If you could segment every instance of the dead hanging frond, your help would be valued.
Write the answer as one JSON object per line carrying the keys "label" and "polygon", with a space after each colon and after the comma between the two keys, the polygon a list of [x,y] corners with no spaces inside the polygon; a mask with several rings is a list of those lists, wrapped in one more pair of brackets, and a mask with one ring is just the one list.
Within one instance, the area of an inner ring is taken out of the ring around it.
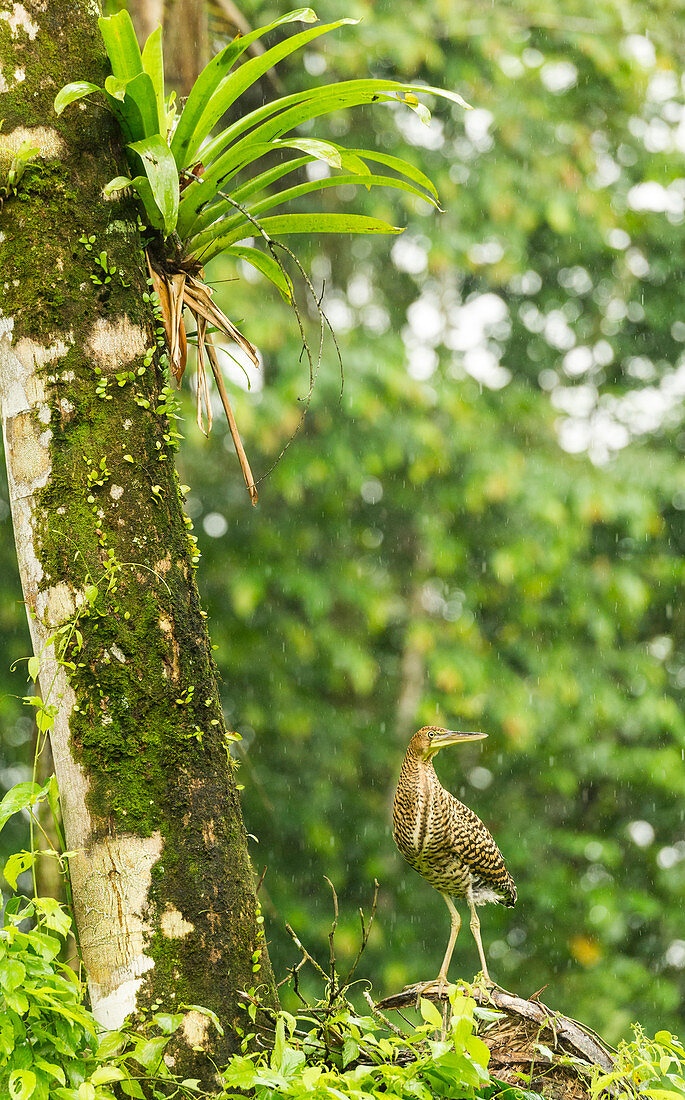
{"label": "dead hanging frond", "polygon": [[213,291],[198,275],[188,270],[164,271],[154,266],[148,253],[146,253],[148,268],[154,289],[159,298],[170,361],[170,370],[179,386],[187,365],[187,341],[183,312],[186,307],[195,319],[197,335],[196,410],[197,426],[207,436],[211,430],[213,423],[209,377],[204,363],[208,362],[219,393],[244,479],[253,505],[257,504],[258,496],[253,475],[240,436],[230,403],[210,331],[218,331],[239,345],[255,366],[260,367],[257,349],[228,318],[212,299]]}

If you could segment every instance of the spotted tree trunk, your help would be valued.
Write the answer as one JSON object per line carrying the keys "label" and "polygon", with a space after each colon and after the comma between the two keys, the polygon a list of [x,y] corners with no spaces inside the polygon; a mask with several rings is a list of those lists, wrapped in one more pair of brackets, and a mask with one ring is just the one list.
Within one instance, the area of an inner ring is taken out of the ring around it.
{"label": "spotted tree trunk", "polygon": [[51,737],[68,844],[76,917],[95,1014],[110,1028],[156,1001],[168,1008],[198,1003],[216,1011],[227,1030],[224,1040],[195,1010],[186,1010],[183,1037],[175,1050],[177,1068],[196,1073],[202,1057],[191,1048],[202,1047],[218,1061],[237,1044],[238,990],[261,984],[267,1003],[275,998],[209,643],[193,572],[193,551],[173,460],[175,421],[167,416],[172,398],[164,386],[134,208],[128,200],[107,201],[101,189],[122,167],[118,135],[106,112],[94,103],[70,107],[58,120],[51,107],[60,86],[76,78],[103,84],[106,72],[93,6],[88,0],[0,0],[0,86],[5,90],[0,155],[3,183],[16,151],[26,142],[40,153],[3,201],[1,240],[0,398],[17,554],[44,700],[58,709]]}

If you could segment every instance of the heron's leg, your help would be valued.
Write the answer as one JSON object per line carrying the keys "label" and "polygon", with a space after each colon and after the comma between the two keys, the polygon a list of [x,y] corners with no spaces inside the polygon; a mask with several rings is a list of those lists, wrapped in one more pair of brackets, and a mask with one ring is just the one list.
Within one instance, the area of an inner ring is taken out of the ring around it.
{"label": "heron's leg", "polygon": [[491,980],[488,971],[480,933],[480,922],[477,914],[476,907],[471,890],[467,892],[467,899],[471,913],[470,927],[477,945],[484,977],[489,983]]}
{"label": "heron's leg", "polygon": [[440,891],[441,894],[450,912],[451,920],[451,927],[450,934],[446,951],[437,980],[442,991],[443,985],[447,984],[447,974],[457,936],[459,932],[461,924],[461,918],[458,911],[449,895]]}

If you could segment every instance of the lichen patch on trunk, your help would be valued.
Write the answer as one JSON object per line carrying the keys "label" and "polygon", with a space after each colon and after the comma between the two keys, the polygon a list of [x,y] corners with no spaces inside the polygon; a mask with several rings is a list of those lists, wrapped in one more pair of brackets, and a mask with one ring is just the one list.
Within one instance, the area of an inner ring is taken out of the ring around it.
{"label": "lichen patch on trunk", "polygon": [[[142,976],[154,966],[154,960],[145,954],[145,944],[151,929],[144,916],[148,901],[153,868],[164,849],[160,832],[149,837],[121,834],[115,837],[105,837],[92,843],[86,852],[75,853],[70,862],[82,949],[89,976],[92,1005],[97,1019],[107,1027],[119,1027],[136,1008],[136,994],[142,982]],[[87,897],[87,909],[82,904]]]}
{"label": "lichen patch on trunk", "polygon": [[181,913],[169,905],[161,916],[160,924],[162,932],[167,938],[174,939],[184,937],[194,930],[194,925],[190,922],[184,919]]}
{"label": "lichen patch on trunk", "polygon": [[45,160],[56,160],[65,154],[66,146],[58,131],[51,127],[42,125],[33,127],[17,126],[11,132],[0,135],[0,151],[3,155],[3,159],[9,159],[15,156],[25,144],[38,150],[38,155]]}
{"label": "lichen patch on trunk", "polygon": [[[54,342],[47,345],[41,344],[33,340],[24,338],[18,340],[14,349],[15,353],[23,365],[29,370],[39,368],[66,356],[74,341],[73,332],[55,334]],[[44,387],[41,379],[41,395],[40,400],[44,400]]]}
{"label": "lichen patch on trunk", "polygon": [[73,617],[76,611],[76,601],[70,587],[64,582],[59,582],[46,590],[40,593],[40,603],[44,605],[42,609],[45,620],[52,624],[61,625]]}
{"label": "lichen patch on trunk", "polygon": [[32,491],[46,484],[51,467],[50,455],[47,446],[51,433],[38,431],[34,417],[28,413],[18,413],[8,424],[6,443],[8,450],[7,460],[11,464],[15,482],[18,488]]}
{"label": "lichen patch on trunk", "polygon": [[208,1049],[207,1037],[209,1026],[209,1021],[207,1017],[195,1010],[192,1010],[186,1014],[183,1023],[183,1032],[189,1046],[193,1048]]}
{"label": "lichen patch on trunk", "polygon": [[86,344],[86,350],[90,352],[101,369],[112,372],[125,366],[143,354],[147,346],[145,332],[140,326],[133,323],[124,315],[112,321],[101,317],[95,323]]}
{"label": "lichen patch on trunk", "polygon": [[9,25],[13,38],[18,38],[19,30],[23,30],[30,40],[34,40],[39,30],[38,24],[33,21],[22,4],[18,3],[14,3],[12,12],[0,12],[0,18],[5,19]]}

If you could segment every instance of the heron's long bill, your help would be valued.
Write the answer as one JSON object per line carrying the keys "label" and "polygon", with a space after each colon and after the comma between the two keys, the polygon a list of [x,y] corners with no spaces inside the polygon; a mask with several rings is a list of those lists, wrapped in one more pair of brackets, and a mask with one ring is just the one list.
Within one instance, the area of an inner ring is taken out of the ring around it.
{"label": "heron's long bill", "polygon": [[454,744],[477,740],[486,738],[488,735],[481,732],[464,732],[445,730],[444,732],[434,735],[431,742],[431,748],[436,750]]}

